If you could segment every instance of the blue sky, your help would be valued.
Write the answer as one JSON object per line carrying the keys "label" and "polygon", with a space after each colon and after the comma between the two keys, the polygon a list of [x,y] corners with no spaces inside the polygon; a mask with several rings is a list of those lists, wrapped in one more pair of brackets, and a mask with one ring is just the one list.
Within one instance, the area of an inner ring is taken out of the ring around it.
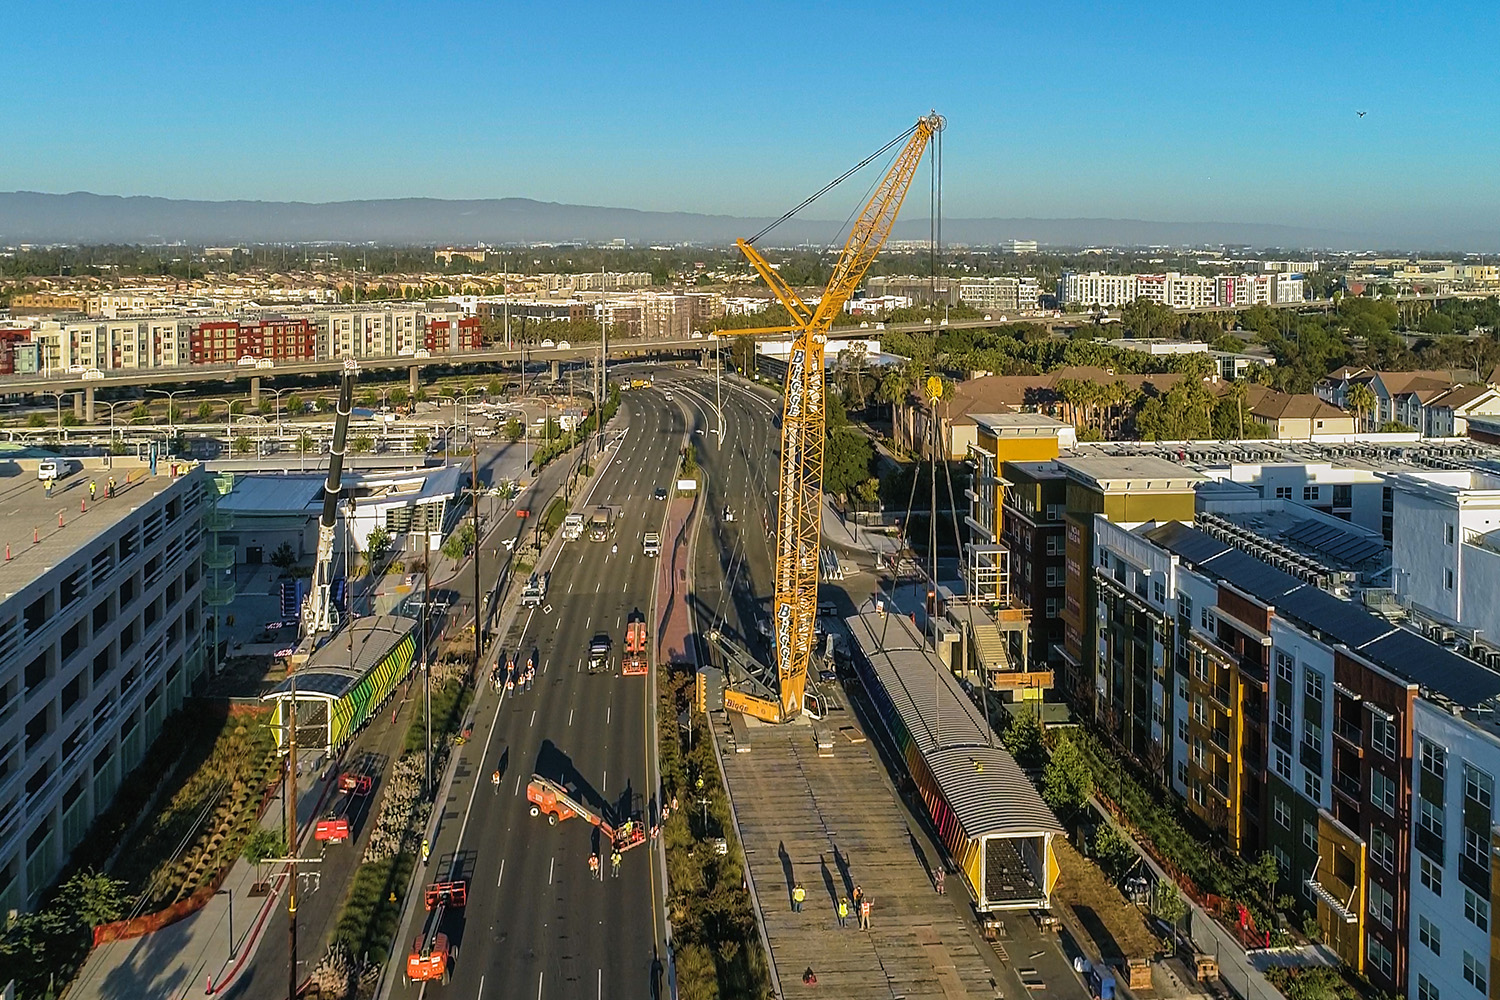
{"label": "blue sky", "polygon": [[[395,196],[502,197],[727,214],[775,214],[901,131],[930,107],[945,113],[945,214],[952,216],[1114,217],[1177,221],[1260,221],[1373,231],[1416,223],[1495,229],[1500,213],[1500,75],[1494,70],[1500,11],[1493,3],[1323,3],[784,3],[131,3],[10,4],[5,99],[0,105],[0,189],[316,201]],[[848,200],[821,214],[842,218]]]}

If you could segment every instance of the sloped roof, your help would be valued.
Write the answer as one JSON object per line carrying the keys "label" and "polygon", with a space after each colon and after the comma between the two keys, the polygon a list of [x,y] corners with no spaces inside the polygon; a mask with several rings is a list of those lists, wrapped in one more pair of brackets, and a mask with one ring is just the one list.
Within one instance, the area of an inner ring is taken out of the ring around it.
{"label": "sloped roof", "polygon": [[1329,419],[1349,416],[1345,412],[1311,394],[1289,394],[1261,386],[1256,386],[1247,391],[1246,402],[1251,413],[1262,418],[1275,420],[1290,419]]}
{"label": "sloped roof", "polygon": [[1457,410],[1478,401],[1495,391],[1490,385],[1468,384],[1453,387],[1431,399],[1429,404]]}
{"label": "sloped roof", "polygon": [[908,619],[898,614],[866,613],[845,619],[854,640],[875,678],[969,838],[1023,836],[1064,832],[1055,816],[1011,755],[1005,750],[953,675],[925,647],[924,639]]}

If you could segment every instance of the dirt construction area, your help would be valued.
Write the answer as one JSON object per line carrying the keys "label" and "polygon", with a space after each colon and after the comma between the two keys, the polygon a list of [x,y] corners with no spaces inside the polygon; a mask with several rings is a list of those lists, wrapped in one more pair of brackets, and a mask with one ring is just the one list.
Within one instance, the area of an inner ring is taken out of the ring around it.
{"label": "dirt construction area", "polygon": [[1120,892],[1093,863],[1086,859],[1067,841],[1057,837],[1054,842],[1061,874],[1054,890],[1054,908],[1072,933],[1090,950],[1091,956],[1117,966],[1130,958],[1152,959],[1163,949],[1160,939],[1151,932],[1141,911],[1126,900]]}

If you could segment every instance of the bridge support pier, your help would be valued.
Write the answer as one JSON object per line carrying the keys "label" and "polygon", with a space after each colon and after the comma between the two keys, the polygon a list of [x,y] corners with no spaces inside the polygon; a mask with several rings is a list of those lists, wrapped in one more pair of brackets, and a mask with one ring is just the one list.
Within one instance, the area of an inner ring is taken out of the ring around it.
{"label": "bridge support pier", "polygon": [[560,360],[552,360],[550,369],[552,382],[557,382],[560,378]]}
{"label": "bridge support pier", "polygon": [[92,387],[85,387],[83,394],[84,422],[88,425],[92,426],[95,421],[95,389]]}
{"label": "bridge support pier", "polygon": [[257,376],[250,378],[250,400],[252,406],[258,408],[260,404],[261,379]]}
{"label": "bridge support pier", "polygon": [[409,372],[409,393],[414,397],[419,389],[420,381],[419,373],[420,365],[411,365],[408,370]]}
{"label": "bridge support pier", "polygon": [[85,391],[75,391],[72,395],[72,399],[74,415],[81,420],[85,418],[85,406],[84,408],[85,395]]}

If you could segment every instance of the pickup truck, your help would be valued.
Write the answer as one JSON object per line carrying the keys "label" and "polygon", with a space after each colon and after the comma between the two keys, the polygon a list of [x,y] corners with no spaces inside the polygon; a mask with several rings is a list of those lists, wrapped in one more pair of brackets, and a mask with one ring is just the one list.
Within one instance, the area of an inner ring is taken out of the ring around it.
{"label": "pickup truck", "polygon": [[609,669],[609,660],[612,644],[608,635],[600,632],[592,640],[590,644],[588,669],[591,674]]}
{"label": "pickup truck", "polygon": [[659,556],[660,550],[660,537],[658,533],[654,532],[648,532],[644,534],[643,543],[643,552],[646,557],[655,557]]}
{"label": "pickup truck", "polygon": [[522,607],[531,608],[541,607],[546,597],[550,573],[533,573],[523,588],[520,602]]}
{"label": "pickup truck", "polygon": [[582,513],[574,512],[567,515],[564,520],[561,530],[562,537],[566,540],[575,540],[582,536],[584,528],[584,522]]}

